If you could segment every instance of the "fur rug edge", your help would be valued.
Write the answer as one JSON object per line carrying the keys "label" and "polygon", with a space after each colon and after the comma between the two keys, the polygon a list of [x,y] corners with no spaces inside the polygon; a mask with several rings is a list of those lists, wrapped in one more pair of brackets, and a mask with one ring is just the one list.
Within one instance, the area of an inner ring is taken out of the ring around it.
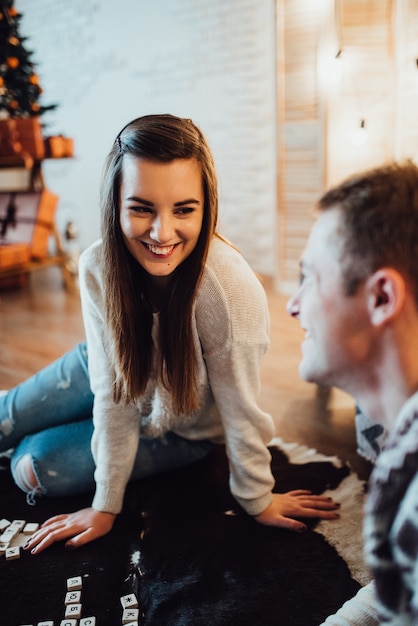
{"label": "fur rug edge", "polygon": [[[323,535],[345,561],[351,572],[353,579],[363,586],[369,583],[371,579],[370,573],[364,559],[363,542],[363,513],[366,481],[360,480],[355,472],[350,469],[350,473],[336,489],[324,491],[324,495],[331,497],[340,504],[340,512],[341,518],[337,520],[321,520],[316,527],[315,531]],[[344,464],[338,456],[327,456],[301,444],[287,442],[276,436],[268,446],[276,446],[286,453],[291,463],[296,464],[301,464],[318,461],[327,461],[333,463],[336,467],[340,467]]]}

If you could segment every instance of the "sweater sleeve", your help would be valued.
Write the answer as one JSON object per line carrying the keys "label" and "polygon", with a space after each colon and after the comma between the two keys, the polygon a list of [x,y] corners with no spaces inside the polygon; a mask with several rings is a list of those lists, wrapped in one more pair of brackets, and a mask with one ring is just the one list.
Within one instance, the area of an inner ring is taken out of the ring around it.
{"label": "sweater sleeve", "polygon": [[337,613],[328,617],[320,626],[378,626],[380,622],[377,614],[376,607],[375,589],[373,581],[359,590],[357,594],[340,608]]}
{"label": "sweater sleeve", "polygon": [[229,259],[207,269],[197,302],[196,318],[210,385],[222,422],[230,471],[230,486],[232,494],[249,515],[259,515],[272,501],[272,490],[275,482],[270,467],[271,457],[267,445],[274,435],[274,426],[272,418],[259,408],[260,376],[261,361],[269,344],[269,316],[266,296],[260,282],[237,252],[233,251]]}
{"label": "sweater sleeve", "polygon": [[94,509],[118,514],[122,507],[125,489],[133,468],[139,441],[139,421],[137,408],[113,403],[113,390],[114,372],[106,350],[103,293],[99,269],[100,265],[100,246],[98,242],[82,253],[80,260],[80,293],[83,318],[88,347],[88,364],[91,388],[94,394],[92,451],[96,467],[95,472],[96,490],[93,502]]}

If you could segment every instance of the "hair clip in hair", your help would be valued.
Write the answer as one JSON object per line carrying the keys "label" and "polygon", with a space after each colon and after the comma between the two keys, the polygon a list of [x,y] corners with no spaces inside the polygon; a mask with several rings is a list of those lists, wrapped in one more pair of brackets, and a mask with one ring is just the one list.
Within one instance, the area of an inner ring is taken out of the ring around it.
{"label": "hair clip in hair", "polygon": [[121,140],[119,135],[117,138],[117,139],[119,150],[119,152],[122,156],[122,145]]}

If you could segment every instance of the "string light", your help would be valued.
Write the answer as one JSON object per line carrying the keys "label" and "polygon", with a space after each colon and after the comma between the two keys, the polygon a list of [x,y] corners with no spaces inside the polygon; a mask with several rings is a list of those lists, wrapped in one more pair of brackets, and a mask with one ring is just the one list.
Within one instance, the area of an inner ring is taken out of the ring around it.
{"label": "string light", "polygon": [[341,55],[342,55],[342,50],[338,50],[337,54],[323,54],[321,61],[320,59],[319,72],[320,80],[324,86],[332,87],[333,88],[339,84],[342,76],[343,66]]}
{"label": "string light", "polygon": [[368,134],[367,131],[365,127],[365,121],[363,118],[360,123],[360,125],[353,134],[351,138],[351,142],[356,146],[360,146],[364,145],[368,138]]}

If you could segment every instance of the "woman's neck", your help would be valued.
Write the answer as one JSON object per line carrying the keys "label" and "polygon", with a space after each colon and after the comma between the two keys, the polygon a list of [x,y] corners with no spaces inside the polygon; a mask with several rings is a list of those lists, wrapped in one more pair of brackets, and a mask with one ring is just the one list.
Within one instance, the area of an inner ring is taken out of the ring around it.
{"label": "woman's neck", "polygon": [[148,292],[153,311],[155,312],[159,312],[163,306],[166,298],[167,292],[168,287],[171,281],[171,277],[169,276],[156,277],[152,276],[148,282]]}

